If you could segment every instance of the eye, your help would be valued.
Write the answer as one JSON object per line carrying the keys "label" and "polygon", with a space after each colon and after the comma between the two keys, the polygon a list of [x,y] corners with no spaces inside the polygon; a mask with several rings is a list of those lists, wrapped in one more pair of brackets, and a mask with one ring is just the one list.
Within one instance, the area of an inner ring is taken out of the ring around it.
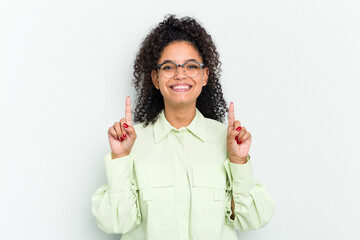
{"label": "eye", "polygon": [[190,63],[186,64],[186,69],[191,70],[196,70],[200,68],[200,66],[196,63]]}
{"label": "eye", "polygon": [[161,70],[167,71],[171,71],[171,70],[175,69],[176,66],[174,64],[168,63],[166,64],[164,64],[161,68]]}
{"label": "eye", "polygon": [[196,69],[199,67],[196,65],[191,65],[187,68],[191,68]]}

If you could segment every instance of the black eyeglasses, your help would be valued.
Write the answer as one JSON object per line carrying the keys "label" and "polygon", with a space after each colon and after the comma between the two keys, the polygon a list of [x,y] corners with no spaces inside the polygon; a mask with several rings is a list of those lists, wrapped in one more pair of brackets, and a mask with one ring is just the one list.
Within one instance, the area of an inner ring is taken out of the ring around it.
{"label": "black eyeglasses", "polygon": [[194,60],[190,60],[182,64],[177,64],[173,62],[169,61],[165,61],[164,63],[157,65],[157,67],[161,72],[165,78],[171,78],[175,76],[178,72],[178,67],[182,67],[183,68],[185,73],[187,77],[193,78],[197,76],[200,72],[200,69],[204,68],[205,65]]}

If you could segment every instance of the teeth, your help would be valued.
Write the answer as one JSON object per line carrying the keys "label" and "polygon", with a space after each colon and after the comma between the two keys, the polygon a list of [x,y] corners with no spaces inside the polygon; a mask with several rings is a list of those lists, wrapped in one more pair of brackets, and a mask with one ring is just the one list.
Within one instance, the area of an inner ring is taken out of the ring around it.
{"label": "teeth", "polygon": [[173,86],[172,88],[176,90],[177,89],[189,89],[189,85],[181,85],[179,86]]}

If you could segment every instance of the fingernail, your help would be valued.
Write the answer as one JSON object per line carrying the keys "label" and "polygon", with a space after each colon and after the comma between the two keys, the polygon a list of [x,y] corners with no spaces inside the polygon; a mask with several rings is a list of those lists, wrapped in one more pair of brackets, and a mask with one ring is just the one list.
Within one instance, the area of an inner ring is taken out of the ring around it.
{"label": "fingernail", "polygon": [[236,130],[236,131],[240,131],[241,129],[240,125]]}
{"label": "fingernail", "polygon": [[243,141],[239,141],[239,144],[243,143],[241,142]]}
{"label": "fingernail", "polygon": [[126,134],[123,134],[123,138],[125,139],[126,138]]}
{"label": "fingernail", "polygon": [[235,140],[238,141],[238,136],[237,137],[236,135]]}
{"label": "fingernail", "polygon": [[128,128],[128,126],[125,122],[123,125],[124,128]]}
{"label": "fingernail", "polygon": [[120,140],[121,141],[125,140],[121,137]]}

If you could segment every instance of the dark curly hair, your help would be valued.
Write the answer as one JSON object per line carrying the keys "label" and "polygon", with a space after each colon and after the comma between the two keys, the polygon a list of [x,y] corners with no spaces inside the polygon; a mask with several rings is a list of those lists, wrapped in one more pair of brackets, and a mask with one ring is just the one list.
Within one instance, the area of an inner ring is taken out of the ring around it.
{"label": "dark curly hair", "polygon": [[156,28],[152,29],[143,42],[134,62],[134,70],[133,74],[135,78],[133,81],[137,94],[137,98],[136,107],[134,113],[134,121],[144,123],[144,127],[156,121],[159,114],[164,107],[164,101],[163,97],[153,84],[151,78],[151,74],[152,70],[156,69],[157,63],[161,55],[163,49],[170,43],[176,41],[186,41],[192,44],[198,51],[205,65],[209,70],[208,83],[203,88],[201,93],[197,99],[196,104],[197,109],[206,117],[222,122],[224,121],[225,115],[228,111],[227,104],[223,97],[223,94],[220,82],[221,63],[219,59],[219,55],[210,35],[205,30],[195,19],[188,17],[184,17],[179,19],[174,15],[166,15],[164,20],[158,24]]}

